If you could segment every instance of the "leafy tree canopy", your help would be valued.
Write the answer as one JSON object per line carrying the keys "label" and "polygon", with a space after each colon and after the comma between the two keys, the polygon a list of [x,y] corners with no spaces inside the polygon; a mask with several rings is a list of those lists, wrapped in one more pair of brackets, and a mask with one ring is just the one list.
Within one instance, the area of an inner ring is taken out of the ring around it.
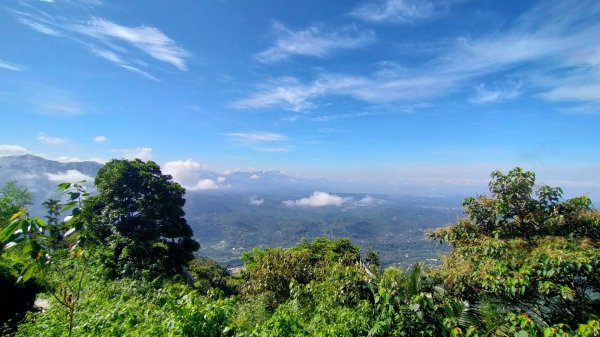
{"label": "leafy tree canopy", "polygon": [[592,208],[590,200],[584,196],[563,201],[561,189],[542,185],[535,188],[535,174],[516,168],[506,174],[497,171],[493,172],[489,187],[491,195],[465,199],[463,203],[466,216],[451,226],[436,230],[431,236],[454,247],[452,253],[443,259],[443,265],[438,270],[449,290],[461,297],[474,303],[489,301],[495,302],[502,310],[521,313],[530,317],[541,327],[560,323],[574,327],[591,319],[597,319],[600,308],[600,303],[597,295],[600,291],[600,245],[598,240],[600,231],[600,213]]}
{"label": "leafy tree canopy", "polygon": [[21,208],[31,204],[33,197],[26,187],[20,187],[16,181],[12,180],[7,182],[4,186],[0,187],[0,224],[6,224],[8,219]]}
{"label": "leafy tree canopy", "polygon": [[141,270],[145,270],[155,273],[175,273],[181,271],[181,267],[193,259],[193,253],[199,248],[199,244],[192,238],[192,230],[185,220],[183,208],[185,201],[183,197],[185,189],[172,180],[171,176],[162,174],[159,166],[151,161],[146,162],[137,160],[111,160],[98,171],[95,181],[97,196],[91,198],[87,206],[87,213],[93,215],[90,226],[100,240],[108,244],[111,249],[111,255],[106,261],[114,273],[121,274],[134,273]]}

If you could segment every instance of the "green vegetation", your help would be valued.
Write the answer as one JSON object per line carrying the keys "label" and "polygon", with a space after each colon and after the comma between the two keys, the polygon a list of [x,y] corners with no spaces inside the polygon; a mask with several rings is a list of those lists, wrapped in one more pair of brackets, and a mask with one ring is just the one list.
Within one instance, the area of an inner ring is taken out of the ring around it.
{"label": "green vegetation", "polygon": [[98,193],[86,203],[88,218],[86,219],[93,234],[103,246],[110,247],[110,255],[104,261],[114,275],[128,275],[143,270],[153,275],[179,273],[184,265],[193,259],[193,254],[199,247],[198,243],[192,239],[192,230],[185,220],[183,208],[185,201],[183,197],[185,189],[173,181],[171,176],[162,175],[159,166],[152,161],[144,162],[138,159],[133,161],[121,160],[113,160],[107,163],[98,171],[95,182]]}
{"label": "green vegetation", "polygon": [[[347,239],[334,240],[323,238],[302,242],[291,248],[256,248],[243,254],[244,269],[232,274],[212,260],[188,255],[193,245],[171,248],[188,238],[182,211],[183,189],[153,163],[137,161],[112,161],[107,170],[99,172],[96,182],[98,197],[88,197],[79,185],[61,184],[66,200],[59,202],[62,211],[70,211],[70,217],[58,224],[65,243],[56,245],[48,224],[59,217],[49,212],[48,223],[20,211],[10,218],[0,234],[5,249],[0,262],[14,274],[20,269],[23,285],[34,280],[45,288],[34,288],[51,303],[44,312],[31,312],[19,324],[16,336],[389,336],[600,336],[600,268],[598,236],[600,228],[600,215],[585,196],[563,201],[561,189],[544,186],[536,187],[534,173],[516,169],[506,174],[494,171],[490,185],[490,195],[464,199],[465,216],[453,225],[429,233],[432,238],[449,244],[454,248],[439,267],[427,267],[419,262],[407,270],[380,266],[378,254],[369,248],[362,259],[360,250]],[[164,255],[154,257],[155,248]]]}
{"label": "green vegetation", "polygon": [[33,197],[31,193],[26,188],[20,187],[16,181],[8,181],[4,186],[0,187],[0,228],[3,228],[8,221],[10,217],[20,209],[25,207],[31,204]]}

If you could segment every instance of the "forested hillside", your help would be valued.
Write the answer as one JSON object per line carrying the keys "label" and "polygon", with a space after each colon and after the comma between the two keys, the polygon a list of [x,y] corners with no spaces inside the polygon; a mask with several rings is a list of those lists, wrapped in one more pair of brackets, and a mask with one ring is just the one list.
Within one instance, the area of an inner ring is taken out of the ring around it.
{"label": "forested hillside", "polygon": [[[15,184],[5,186],[0,192],[1,253],[0,271],[3,335],[26,336],[598,336],[600,332],[600,244],[600,214],[585,196],[564,200],[560,188],[536,185],[534,173],[517,168],[507,173],[492,172],[489,194],[463,200],[464,216],[453,224],[428,233],[430,239],[453,247],[438,267],[415,263],[410,268],[382,267],[379,254],[374,249],[361,249],[349,239],[318,238],[302,241],[289,248],[253,248],[242,253],[243,268],[232,273],[213,261],[193,254],[199,247],[184,216],[184,189],[152,162],[112,160],[101,169],[95,179],[97,194],[92,196],[78,183],[59,184],[61,200],[46,203],[47,215],[44,220],[27,214],[28,191]],[[34,297],[39,308],[32,311]]]}
{"label": "forested hillside", "polygon": [[[365,249],[370,245],[380,253],[382,264],[407,266],[419,261],[428,261],[434,263],[438,253],[448,251],[444,246],[436,245],[424,237],[424,231],[454,222],[460,215],[460,196],[433,196],[350,193],[334,193],[344,202],[339,205],[313,206],[290,206],[285,203],[321,190],[337,192],[329,181],[300,179],[273,171],[233,172],[226,175],[203,169],[197,179],[224,180],[222,188],[207,190],[188,189],[185,194],[185,216],[194,233],[194,238],[202,244],[200,254],[213,258],[223,265],[241,266],[240,254],[257,246],[272,246],[291,247],[304,238],[311,239],[321,236],[333,238],[349,238],[357,245]],[[0,157],[0,186],[13,180],[33,194],[31,202],[27,207],[31,216],[43,217],[46,211],[42,203],[49,198],[57,198],[56,183],[87,180],[85,184],[89,192],[94,194],[93,178],[103,165],[95,162],[75,162],[63,163],[30,155]]]}

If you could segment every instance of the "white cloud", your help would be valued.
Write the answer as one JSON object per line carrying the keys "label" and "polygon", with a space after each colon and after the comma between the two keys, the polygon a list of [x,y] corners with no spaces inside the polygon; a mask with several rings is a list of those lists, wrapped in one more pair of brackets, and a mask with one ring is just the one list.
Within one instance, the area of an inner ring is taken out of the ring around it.
{"label": "white cloud", "polygon": [[372,197],[367,195],[356,202],[355,204],[359,206],[370,206],[383,201]]}
{"label": "white cloud", "polygon": [[257,146],[252,148],[254,151],[268,153],[288,152],[289,152],[293,150],[289,147],[283,146]]}
{"label": "white cloud", "polygon": [[513,99],[521,94],[520,89],[521,86],[519,82],[518,84],[513,84],[506,87],[494,89],[490,89],[486,88],[485,84],[481,84],[476,87],[476,93],[470,100],[471,102],[479,104],[495,103]]}
{"label": "white cloud", "polygon": [[156,77],[138,67],[134,66],[116,53],[112,51],[94,46],[89,46],[88,48],[93,54],[113,63],[118,66],[131,72],[139,74],[153,80],[158,81]]}
{"label": "white cloud", "polygon": [[53,160],[64,163],[79,162],[85,161],[84,160],[78,157],[62,156],[58,156],[60,157],[53,158]]}
{"label": "white cloud", "polygon": [[53,87],[42,85],[32,85],[28,90],[32,92],[29,99],[36,112],[47,115],[60,116],[72,116],[84,114],[87,109],[71,92]]}
{"label": "white cloud", "polygon": [[279,80],[272,80],[258,86],[258,90],[248,98],[233,103],[233,107],[244,109],[251,108],[282,108],[297,112],[317,107],[311,100],[328,95],[345,96],[372,103],[382,103],[398,101],[413,101],[447,93],[453,79],[448,75],[433,74],[425,76],[412,73],[402,77],[382,79],[375,76],[369,77],[361,77],[344,75],[326,74],[320,76],[314,81],[307,83],[302,83],[298,80],[287,77]]}
{"label": "white cloud", "polygon": [[260,179],[260,176],[256,174],[252,174],[254,175],[250,176],[250,180],[251,179],[253,180]]}
{"label": "white cloud", "polygon": [[1,59],[0,60],[0,69],[3,69],[12,71],[16,71],[21,72],[19,71],[24,71],[26,68],[20,65],[19,65],[5,61]]}
{"label": "white cloud", "polygon": [[189,159],[184,161],[172,161],[165,163],[162,167],[162,171],[166,174],[171,175],[175,181],[181,184],[187,188],[194,186],[198,182],[200,173],[207,168],[206,166]]}
{"label": "white cloud", "polygon": [[252,205],[260,206],[261,205],[264,203],[264,199],[257,196],[258,195],[254,195],[249,198],[249,203]]}
{"label": "white cloud", "polygon": [[172,176],[175,181],[179,183],[188,190],[192,191],[211,190],[230,187],[229,185],[225,185],[226,177],[218,177],[215,179],[205,178],[207,166],[189,159],[184,161],[172,161],[165,163],[162,167],[163,172]]}
{"label": "white cloud", "polygon": [[[151,58],[171,65],[182,71],[187,71],[187,60],[192,54],[183,48],[156,27],[145,25],[134,27],[125,26],[102,18],[92,17],[86,21],[71,18],[67,16],[54,17],[42,11],[26,11],[10,10],[15,16],[17,21],[35,31],[43,34],[70,39],[88,50],[96,56],[104,59],[128,71],[139,74],[153,80],[159,80],[148,71],[144,69],[149,67],[147,63],[139,60],[140,51]],[[85,7],[100,5],[100,1],[94,0],[80,0],[76,1],[66,0],[63,3]],[[3,67],[1,62],[0,67],[14,70],[22,70],[25,68],[7,63]]]}
{"label": "white cloud", "polygon": [[17,145],[4,144],[0,144],[0,156],[5,156],[22,155],[28,153],[27,149],[21,146]]}
{"label": "white cloud", "polygon": [[94,178],[88,176],[81,172],[77,170],[68,170],[64,172],[59,172],[55,174],[51,173],[45,173],[47,179],[53,182],[78,182],[83,180],[90,181]]}
{"label": "white cloud", "polygon": [[102,18],[95,18],[83,24],[75,25],[74,30],[82,34],[107,42],[116,41],[128,43],[142,51],[155,59],[172,65],[183,71],[187,71],[186,59],[192,55],[189,52],[179,46],[170,38],[158,29],[151,26],[127,27]]}
{"label": "white cloud", "polygon": [[283,135],[275,133],[257,132],[251,133],[230,133],[224,134],[231,139],[244,142],[262,142],[260,141],[269,142],[286,140],[286,137]]}
{"label": "white cloud", "polygon": [[28,18],[23,16],[18,19],[19,22],[40,33],[57,37],[62,35],[59,31],[55,29],[46,23],[38,21],[35,21],[30,18]]}
{"label": "white cloud", "polygon": [[196,191],[203,190],[214,190],[220,188],[219,184],[215,181],[211,179],[200,179],[195,185],[190,187],[189,189],[192,190]]}
{"label": "white cloud", "polygon": [[152,156],[152,153],[153,149],[148,147],[137,147],[139,148],[125,149],[116,149],[112,150],[112,152],[120,154],[123,158],[128,159],[140,159],[144,161],[150,160]]}
{"label": "white cloud", "polygon": [[366,21],[377,22],[409,23],[431,17],[435,12],[435,6],[432,2],[424,0],[384,0],[386,1],[371,2],[358,7],[350,14]]}
{"label": "white cloud", "polygon": [[69,141],[67,139],[58,137],[50,136],[44,133],[40,133],[39,135],[38,133],[37,139],[41,142],[48,145],[60,145],[65,144]]}
{"label": "white cloud", "polygon": [[308,100],[325,94],[327,88],[316,85],[305,85],[295,78],[289,77],[284,77],[265,82],[258,85],[256,92],[248,98],[237,101],[232,104],[233,107],[244,109],[249,108],[278,107],[282,107],[289,110],[296,111],[301,111],[315,106]]}
{"label": "white cloud", "polygon": [[553,101],[600,101],[600,82],[588,85],[583,84],[559,86],[544,93],[540,94],[540,96],[548,100]]}
{"label": "white cloud", "polygon": [[324,57],[338,49],[352,49],[362,47],[374,41],[375,37],[374,33],[369,31],[364,32],[360,32],[353,26],[347,27],[339,31],[323,31],[322,27],[314,26],[310,26],[304,30],[296,31],[291,30],[278,22],[273,25],[274,33],[277,37],[275,45],[257,54],[256,58],[259,62],[268,63],[280,61],[284,60],[294,55],[298,55],[318,57]]}
{"label": "white cloud", "polygon": [[97,143],[102,144],[106,143],[108,140],[106,136],[98,136],[94,137],[93,141]]}
{"label": "white cloud", "polygon": [[343,198],[339,196],[332,194],[317,191],[308,197],[295,200],[289,200],[282,202],[287,206],[296,206],[313,207],[336,206],[340,206],[349,201],[349,198]]}
{"label": "white cloud", "polygon": [[284,135],[276,133],[260,132],[242,133],[239,132],[235,133],[231,133],[223,134],[231,140],[245,146],[249,147],[253,150],[259,152],[286,152],[291,151],[290,145],[284,143],[288,138]]}
{"label": "white cloud", "polygon": [[[258,84],[246,98],[233,102],[232,106],[240,109],[275,108],[300,111],[317,108],[316,99],[329,96],[343,96],[374,104],[386,104],[404,102],[414,102],[441,97],[473,88],[473,83],[484,83],[476,96],[471,98],[472,103],[492,103],[516,98],[524,92],[541,92],[538,97],[553,101],[598,102],[600,82],[600,32],[600,3],[589,1],[572,5],[560,3],[540,4],[527,12],[506,32],[475,38],[458,37],[454,43],[442,42],[435,50],[438,56],[401,71],[375,71],[370,74],[358,76],[347,74],[322,73],[307,81],[292,77],[270,79]],[[482,81],[495,73],[512,78],[519,86],[490,88]],[[527,71],[521,70],[527,65]]]}

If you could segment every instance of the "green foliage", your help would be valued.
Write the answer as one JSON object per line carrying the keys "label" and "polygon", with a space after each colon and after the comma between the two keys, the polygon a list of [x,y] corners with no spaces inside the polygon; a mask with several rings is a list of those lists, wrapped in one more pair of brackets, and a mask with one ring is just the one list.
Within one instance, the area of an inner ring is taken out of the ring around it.
{"label": "green foliage", "polygon": [[26,187],[20,187],[16,181],[13,180],[6,183],[0,189],[0,228],[3,228],[7,224],[10,217],[21,209],[31,204],[33,197]]}
{"label": "green foliage", "polygon": [[192,238],[192,230],[185,220],[183,209],[185,202],[183,197],[185,190],[169,176],[162,174],[158,165],[151,161],[145,162],[138,159],[133,161],[123,160],[113,160],[107,163],[98,171],[95,181],[98,194],[86,205],[86,216],[94,235],[103,243],[110,246],[112,250],[112,256],[105,261],[115,275],[132,275],[144,270],[153,275],[161,274],[180,273],[182,267],[193,259],[193,253],[199,248],[199,244]]}
{"label": "green foliage", "polygon": [[365,256],[365,261],[368,265],[374,267],[372,268],[376,268],[380,267],[380,254],[376,251],[373,249],[371,244],[369,244]]}
{"label": "green foliage", "polygon": [[10,320],[18,320],[21,314],[32,307],[37,293],[42,289],[37,279],[31,279],[26,282],[17,282],[24,265],[21,257],[16,254],[9,253],[3,255],[0,261],[0,303],[3,303],[0,306],[0,335],[4,335],[4,332],[9,332],[15,322],[7,322]]}
{"label": "green foliage", "polygon": [[504,175],[497,171],[493,173],[490,185],[491,197],[466,198],[464,204],[466,216],[453,225],[433,232],[430,236],[453,245],[453,252],[443,259],[443,265],[437,271],[449,291],[459,297],[470,302],[493,301],[500,303],[510,312],[529,316],[536,329],[561,324],[567,329],[598,318],[600,303],[597,294],[600,290],[600,247],[598,243],[599,213],[592,209],[588,198],[580,197],[562,201],[562,189],[542,186],[534,191],[535,175],[517,168]]}
{"label": "green foliage", "polygon": [[[25,254],[44,271],[49,295],[56,299],[46,312],[31,314],[19,328],[17,336],[65,336],[65,311],[69,320],[69,332],[79,336],[373,336],[457,336],[472,337],[495,336],[577,336],[588,337],[600,335],[600,302],[599,215],[585,196],[563,201],[561,189],[542,186],[536,189],[534,174],[517,168],[505,175],[494,171],[490,185],[491,197],[465,198],[465,217],[452,226],[438,230],[430,235],[453,246],[453,250],[438,268],[429,268],[419,263],[406,270],[395,268],[377,269],[378,255],[370,248],[364,262],[360,260],[360,250],[347,239],[333,240],[322,238],[303,242],[291,248],[257,248],[243,254],[244,269],[236,279],[214,261],[206,258],[196,258],[187,263],[187,276],[193,279],[196,287],[191,287],[179,276],[149,277],[158,271],[172,270],[190,260],[182,258],[149,257],[148,253],[169,252],[168,245],[155,238],[157,213],[149,208],[174,207],[163,226],[183,217],[183,189],[161,174],[157,165],[138,161],[113,161],[97,182],[102,193],[79,212],[80,195],[67,193],[73,217],[65,223],[65,235],[78,239],[67,243],[69,250],[51,248],[47,223],[18,212],[0,234],[1,239],[20,254]],[[124,274],[122,278],[106,278],[104,261],[117,258],[109,267]],[[129,270],[145,270],[149,278],[130,278]],[[92,240],[105,246],[95,246],[91,255],[76,247],[86,247]],[[24,277],[35,274],[26,263],[20,272]],[[142,252],[131,246],[137,242],[150,251]],[[7,260],[5,255],[0,266],[0,277]],[[169,206],[159,205],[165,197]],[[155,245],[164,246],[158,251],[152,250]],[[124,184],[125,193],[118,188]]]}
{"label": "green foliage", "polygon": [[[75,318],[73,335],[82,337],[91,336],[154,336],[158,337],[169,336],[227,336],[227,326],[235,303],[234,299],[221,298],[217,296],[205,296],[183,284],[171,281],[167,282],[156,281],[152,282],[136,279],[125,278],[117,280],[108,280],[98,274],[92,274],[86,279],[82,297],[82,302]],[[59,306],[51,306],[47,311],[30,315],[28,320],[20,326],[17,336],[29,336],[50,337],[63,335],[64,310]]]}
{"label": "green foliage", "polygon": [[203,257],[195,257],[189,264],[187,268],[190,275],[192,276],[195,286],[200,292],[205,293],[213,289],[218,289],[226,295],[232,295],[238,293],[239,282],[237,278],[229,274],[229,272],[215,261],[209,258]]}
{"label": "green foliage", "polygon": [[63,227],[61,222],[59,218],[62,212],[61,209],[63,207],[61,201],[56,199],[50,198],[43,202],[42,205],[47,211],[46,219],[46,223],[49,231],[49,235],[52,239],[52,245],[57,248],[60,247],[66,247],[66,243],[63,238]]}
{"label": "green foliage", "polygon": [[[45,279],[45,284],[58,303],[66,310],[68,337],[72,334],[75,310],[80,304],[82,287],[87,265],[88,258],[87,244],[89,239],[81,221],[79,221],[80,209],[83,201],[88,195],[83,186],[77,183],[64,183],[57,186],[66,197],[67,201],[59,204],[62,212],[71,211],[71,213],[60,226],[65,230],[64,241],[69,250],[59,249],[55,243],[56,238],[48,235],[53,229],[41,219],[36,217],[29,217],[25,209],[21,209],[10,218],[8,223],[0,233],[0,242],[5,249],[20,248],[20,252],[26,259],[17,282],[26,282],[36,274]],[[59,281],[53,282],[45,277],[49,272],[54,272],[61,277]],[[80,257],[82,262],[76,262]]]}
{"label": "green foliage", "polygon": [[351,265],[360,260],[360,252],[358,248],[350,243],[348,239],[330,240],[322,237],[310,242],[303,242],[297,246],[289,249],[273,248],[255,249],[242,255],[242,260],[245,264],[244,273],[246,280],[241,290],[243,296],[250,297],[261,294],[266,298],[268,310],[273,310],[290,296],[290,284],[293,280],[299,284],[307,284],[311,281],[323,276],[330,264]]}

